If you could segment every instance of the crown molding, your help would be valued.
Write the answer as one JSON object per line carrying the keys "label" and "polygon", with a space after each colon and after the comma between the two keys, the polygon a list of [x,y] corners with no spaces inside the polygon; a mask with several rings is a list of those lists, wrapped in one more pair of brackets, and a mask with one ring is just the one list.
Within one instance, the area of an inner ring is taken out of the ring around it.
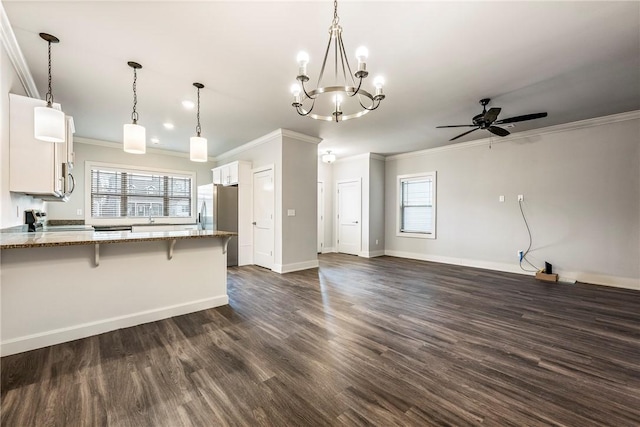
{"label": "crown molding", "polygon": [[356,160],[367,159],[373,159],[380,160],[384,161],[386,158],[385,156],[378,154],[369,152],[338,159],[332,163],[339,163],[352,161]]}
{"label": "crown molding", "polygon": [[472,141],[453,144],[433,148],[394,155],[385,157],[386,161],[392,161],[402,159],[434,154],[436,153],[469,148],[477,146],[486,145],[490,143],[495,144],[513,141],[520,139],[580,129],[598,126],[620,122],[640,119],[640,110],[634,110],[632,111],[567,123],[526,131],[515,133],[503,138],[493,139],[490,137]]}
{"label": "crown molding", "polygon": [[32,75],[21,50],[18,44],[14,33],[3,6],[0,1],[0,36],[2,43],[24,89],[29,97],[40,99],[40,95]]}
{"label": "crown molding", "polygon": [[316,145],[322,142],[322,138],[312,136],[293,131],[286,129],[280,129],[282,136],[291,138],[296,139],[300,141],[311,143]]}
{"label": "crown molding", "polygon": [[[76,143],[88,145],[104,147],[114,149],[122,150],[122,143],[116,142],[106,141],[74,136],[73,140],[75,145]],[[189,159],[190,157],[189,153],[180,152],[168,150],[147,147],[146,154],[154,154],[171,156],[176,157]],[[215,158],[211,157],[208,157],[208,162],[215,162]]]}
{"label": "crown molding", "polygon": [[318,144],[322,141],[322,139],[286,129],[279,128],[267,134],[221,154],[215,157],[215,161],[221,161],[235,156],[243,152],[279,138],[286,137],[309,143]]}

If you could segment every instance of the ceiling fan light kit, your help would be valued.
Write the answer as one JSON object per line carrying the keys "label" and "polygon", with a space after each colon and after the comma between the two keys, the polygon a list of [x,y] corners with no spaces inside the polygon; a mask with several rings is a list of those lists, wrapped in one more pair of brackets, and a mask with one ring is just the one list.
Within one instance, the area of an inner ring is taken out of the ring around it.
{"label": "ceiling fan light kit", "polygon": [[206,162],[208,158],[207,139],[202,137],[201,137],[200,114],[200,89],[204,88],[204,85],[196,82],[192,84],[197,88],[197,117],[196,136],[190,138],[190,160],[196,162]]}
{"label": "ceiling fan light kit", "polygon": [[52,35],[45,33],[40,33],[39,36],[48,43],[48,90],[46,96],[47,105],[44,107],[35,107],[34,112],[34,137],[39,140],[54,143],[60,143],[65,141],[65,133],[66,129],[65,120],[65,114],[60,110],[53,108],[52,78],[51,67],[51,44],[60,42],[58,38]]}
{"label": "ceiling fan light kit", "polygon": [[[381,76],[374,79],[375,92],[372,94],[361,88],[362,82],[369,74],[366,67],[366,60],[368,56],[368,50],[364,47],[358,48],[356,52],[358,63],[357,71],[353,73],[347,57],[342,37],[342,28],[339,24],[339,18],[337,12],[337,1],[334,1],[334,17],[329,30],[329,38],[316,88],[308,91],[304,84],[310,80],[307,71],[307,65],[309,61],[309,55],[305,52],[300,52],[297,57],[299,67],[297,81],[290,87],[293,98],[292,105],[299,115],[308,117],[318,120],[339,122],[360,117],[378,108],[385,97],[383,90],[384,81]],[[333,44],[334,67],[328,67],[334,70],[333,82],[329,85],[321,85],[332,45]],[[351,108],[345,113],[343,109],[343,103],[351,98],[358,102],[349,102]],[[326,110],[319,114],[313,112],[317,102],[322,105],[318,108]]]}
{"label": "ceiling fan light kit", "polygon": [[125,152],[136,154],[144,154],[146,151],[146,131],[144,127],[137,124],[139,116],[136,110],[137,102],[137,90],[136,86],[137,82],[137,70],[143,68],[140,64],[129,60],[128,64],[133,70],[134,74],[133,85],[133,110],[131,116],[132,120],[132,124],[125,124],[123,130],[123,148]]}
{"label": "ceiling fan light kit", "polygon": [[[490,98],[485,98],[478,101],[483,107],[483,111],[472,118],[472,124],[468,125],[459,125],[437,126],[439,128],[473,127],[474,128],[461,134],[449,140],[449,141],[453,141],[479,129],[487,130],[493,134],[502,137],[508,136],[510,132],[503,128],[494,125],[512,124],[518,122],[526,121],[540,118],[547,117],[547,112],[529,114],[525,115],[517,116],[505,119],[497,120],[497,118],[501,111],[501,108],[493,107],[487,111],[486,106],[490,103]],[[506,127],[514,127],[512,125]]]}

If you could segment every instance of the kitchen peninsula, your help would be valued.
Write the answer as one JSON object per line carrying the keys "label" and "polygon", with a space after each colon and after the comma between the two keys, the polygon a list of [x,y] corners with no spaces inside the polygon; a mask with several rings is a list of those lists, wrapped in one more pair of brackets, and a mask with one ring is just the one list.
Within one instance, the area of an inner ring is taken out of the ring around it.
{"label": "kitchen peninsula", "polygon": [[228,303],[226,280],[226,248],[229,240],[235,233],[204,230],[154,232],[99,232],[89,231],[0,233],[1,299],[1,355],[8,355],[122,328],[223,305]]}

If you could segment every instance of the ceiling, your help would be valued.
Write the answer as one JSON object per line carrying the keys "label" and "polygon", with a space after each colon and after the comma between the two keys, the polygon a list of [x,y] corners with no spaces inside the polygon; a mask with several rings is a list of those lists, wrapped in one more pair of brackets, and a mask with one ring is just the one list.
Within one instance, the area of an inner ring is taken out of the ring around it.
{"label": "ceiling", "polygon": [[[102,1],[42,2],[6,1],[2,2],[42,98],[46,91],[46,43],[37,36],[40,31],[53,34],[62,41],[53,47],[54,96],[67,114],[74,116],[77,136],[115,142],[122,141],[122,125],[131,120],[133,71],[126,64],[132,60],[144,65],[138,76],[138,111],[149,141],[153,136],[161,139],[156,148],[188,152],[189,137],[195,135],[195,111],[182,108],[181,100],[195,100],[194,81],[206,85],[201,94],[202,133],[209,141],[209,156],[218,155],[281,127],[324,139],[319,150],[331,149],[340,157],[370,152],[386,155],[441,146],[466,129],[435,129],[437,125],[469,124],[472,117],[482,111],[478,99],[492,97],[491,105],[503,108],[499,118],[548,111],[549,117],[517,124],[512,133],[605,115],[640,109],[640,2],[405,2],[341,1],[338,8],[346,50],[352,56],[359,45],[366,45],[370,52],[367,66],[372,76],[363,84],[372,92],[372,78],[380,73],[386,80],[386,98],[379,109],[359,119],[338,123],[318,121],[296,115],[289,90],[297,73],[296,54],[304,49],[312,56],[308,68],[312,81],[317,80],[333,13],[332,2],[163,1],[159,2]],[[480,130],[455,142],[487,137],[489,132]],[[167,121],[176,125],[172,131],[162,128]]]}

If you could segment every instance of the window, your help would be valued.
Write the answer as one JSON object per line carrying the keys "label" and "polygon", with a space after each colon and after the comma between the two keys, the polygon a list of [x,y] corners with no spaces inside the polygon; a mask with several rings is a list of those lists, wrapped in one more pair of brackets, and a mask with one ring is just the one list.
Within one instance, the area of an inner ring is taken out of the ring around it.
{"label": "window", "polygon": [[90,213],[89,224],[130,224],[143,222],[151,216],[157,223],[180,223],[195,222],[195,203],[193,199],[195,179],[195,174],[188,172],[153,170],[144,168],[129,169],[115,165],[86,162],[87,196],[86,211]]}
{"label": "window", "polygon": [[407,237],[430,238],[435,238],[436,232],[436,171],[426,173],[398,176],[398,202],[399,210],[397,230],[397,235]]}

